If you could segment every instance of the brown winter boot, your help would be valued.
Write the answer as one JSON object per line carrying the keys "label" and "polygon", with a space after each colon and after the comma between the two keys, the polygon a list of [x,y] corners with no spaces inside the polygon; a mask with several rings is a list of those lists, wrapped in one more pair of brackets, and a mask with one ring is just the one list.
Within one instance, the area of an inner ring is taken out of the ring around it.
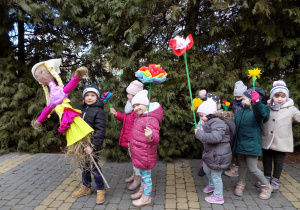
{"label": "brown winter boot", "polygon": [[141,187],[138,192],[135,193],[131,195],[131,199],[134,200],[139,199],[143,194],[144,190],[145,189]]}
{"label": "brown winter boot", "polygon": [[242,196],[243,194],[244,189],[245,191],[245,186],[246,184],[244,182],[240,181],[236,184],[238,185],[235,187],[234,194],[238,196]]}
{"label": "brown winter boot", "polygon": [[91,193],[91,188],[88,188],[83,185],[82,185],[80,189],[72,194],[72,197],[80,197],[86,195],[90,195]]}
{"label": "brown winter boot", "polygon": [[139,187],[140,187],[141,183],[141,177],[140,176],[136,176],[135,174],[134,179],[133,183],[128,187],[129,188],[127,189],[132,191]]}
{"label": "brown winter boot", "polygon": [[140,207],[146,206],[147,205],[151,205],[151,197],[144,194],[143,194],[140,199],[136,200],[135,200],[132,202],[133,206]]}
{"label": "brown winter boot", "polygon": [[260,199],[265,200],[269,199],[273,190],[273,188],[269,182],[267,185],[261,185],[261,192],[259,196]]}
{"label": "brown winter boot", "polygon": [[131,176],[125,179],[126,184],[127,183],[130,183],[134,181],[134,175],[135,175],[134,171],[133,171]]}
{"label": "brown winter boot", "polygon": [[96,204],[101,204],[105,202],[105,190],[97,190],[97,193]]}

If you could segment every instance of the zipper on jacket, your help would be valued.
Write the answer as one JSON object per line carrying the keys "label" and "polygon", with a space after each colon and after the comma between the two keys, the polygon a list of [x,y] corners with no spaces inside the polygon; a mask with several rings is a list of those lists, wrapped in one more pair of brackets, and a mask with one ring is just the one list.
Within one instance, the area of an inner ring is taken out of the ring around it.
{"label": "zipper on jacket", "polygon": [[244,121],[246,116],[248,112],[248,110],[246,110],[245,113],[246,114],[242,113],[244,114],[243,118],[243,122]]}
{"label": "zipper on jacket", "polygon": [[82,119],[84,119],[86,112],[89,106],[88,105],[83,115]]}

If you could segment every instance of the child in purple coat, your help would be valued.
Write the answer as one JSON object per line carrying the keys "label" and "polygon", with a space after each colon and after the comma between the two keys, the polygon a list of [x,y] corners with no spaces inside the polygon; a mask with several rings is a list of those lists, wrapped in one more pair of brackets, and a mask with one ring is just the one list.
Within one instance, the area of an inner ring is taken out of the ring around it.
{"label": "child in purple coat", "polygon": [[[136,119],[133,126],[132,133],[130,141],[131,159],[134,166],[140,170],[142,182],[140,190],[136,193],[130,197],[134,200],[132,204],[137,207],[143,207],[141,206],[151,205],[152,180],[151,179],[151,169],[156,166],[157,158],[157,145],[159,142],[159,135],[160,125],[162,121],[163,115],[163,110],[160,104],[156,102],[150,104],[148,97],[147,98],[148,92],[147,90],[141,90],[132,100],[132,104],[134,111],[137,115]],[[148,127],[147,124],[147,107],[149,104]]]}

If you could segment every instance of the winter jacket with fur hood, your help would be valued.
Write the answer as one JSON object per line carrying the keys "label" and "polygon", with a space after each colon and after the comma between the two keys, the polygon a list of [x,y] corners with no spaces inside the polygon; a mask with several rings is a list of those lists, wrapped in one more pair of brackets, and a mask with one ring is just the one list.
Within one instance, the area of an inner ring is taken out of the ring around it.
{"label": "winter jacket with fur hood", "polygon": [[105,134],[106,130],[106,117],[104,109],[103,111],[104,106],[102,101],[97,101],[97,102],[89,106],[88,106],[84,103],[76,108],[82,111],[82,117],[86,123],[88,123],[94,130],[93,134],[92,135],[92,145],[95,149],[97,152],[99,149],[100,145],[104,139]]}
{"label": "winter jacket with fur hood", "polygon": [[163,117],[163,110],[160,104],[156,102],[150,103],[148,121],[148,126],[152,131],[152,137],[149,141],[145,135],[145,130],[147,122],[147,112],[137,117],[134,123],[131,136],[130,143],[131,159],[132,163],[136,168],[145,170],[146,169],[152,169],[156,165],[157,159],[157,145],[159,142],[159,135],[160,125],[162,121]]}
{"label": "winter jacket with fur hood", "polygon": [[281,152],[293,152],[294,148],[293,139],[292,122],[295,121],[300,122],[300,111],[294,106],[294,102],[292,99],[288,99],[286,103],[281,106],[280,110],[277,111],[270,109],[270,120],[264,124],[262,132],[262,145],[263,149],[270,149]]}
{"label": "winter jacket with fur hood", "polygon": [[231,162],[232,156],[230,141],[231,139],[231,134],[235,132],[235,125],[233,119],[235,115],[231,112],[217,112],[216,114],[207,116],[209,120],[203,126],[203,130],[197,130],[196,137],[198,139],[203,143],[204,148],[202,154],[202,158],[205,163],[210,169],[217,170],[223,170],[228,168]]}

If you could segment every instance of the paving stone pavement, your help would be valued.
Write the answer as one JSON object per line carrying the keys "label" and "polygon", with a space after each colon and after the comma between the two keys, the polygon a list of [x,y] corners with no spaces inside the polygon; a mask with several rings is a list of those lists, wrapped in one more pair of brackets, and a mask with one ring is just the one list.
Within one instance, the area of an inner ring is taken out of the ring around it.
{"label": "paving stone pavement", "polygon": [[[120,209],[137,209],[131,203],[130,195],[134,192],[127,190],[127,184],[123,181],[132,173],[132,164],[128,162],[122,163],[111,162],[102,158],[99,163],[102,167],[102,171],[110,186],[106,191],[106,199],[104,205],[95,205],[96,196],[95,183],[92,183],[92,195],[80,197],[76,199],[71,197],[72,192],[79,188],[81,184],[81,172],[76,166],[70,165],[69,161],[62,154],[37,154],[33,155],[25,154],[10,153],[0,156],[0,209],[32,209],[36,210],[49,209]],[[225,202],[223,205],[209,204],[204,199],[206,195],[202,191],[208,182],[206,176],[200,178],[197,174],[201,163],[201,159],[186,160],[188,159],[179,159],[171,163],[164,163],[159,161],[155,168],[152,171],[153,188],[152,197],[152,205],[141,208],[142,210],[179,209],[235,209],[239,210],[246,209],[260,209],[265,210],[272,209],[277,210],[282,209],[287,210],[300,209],[300,164],[291,165],[285,164],[284,171],[280,180],[281,184],[280,192],[272,195],[271,199],[263,201],[258,198],[259,192],[254,186],[256,180],[250,176],[247,177],[247,186],[245,191],[243,197],[238,197],[233,194],[234,186],[238,179],[223,176]]]}
{"label": "paving stone pavement", "polygon": [[[235,196],[233,192],[234,191],[234,187],[238,180],[237,176],[233,178],[222,175],[225,202],[223,206],[212,204],[207,203],[204,199],[207,194],[203,193],[203,189],[208,183],[206,176],[202,177],[198,176],[199,167],[202,161],[194,159],[189,161],[192,168],[193,174],[198,195],[200,201],[200,205],[201,209],[260,209],[264,210],[273,209],[286,209],[284,210],[300,209],[298,202],[300,199],[300,195],[299,193],[300,187],[299,183],[290,176],[288,178],[286,171],[284,171],[280,180],[281,181],[280,192],[276,193],[272,193],[271,199],[266,200],[262,200],[258,197],[260,192],[261,191],[254,186],[257,180],[253,176],[249,175],[247,177],[246,184],[246,188],[242,197]],[[291,182],[298,186],[290,191],[286,189],[286,186],[291,186]],[[290,166],[286,164],[286,168]],[[261,163],[259,167],[262,168]]]}

